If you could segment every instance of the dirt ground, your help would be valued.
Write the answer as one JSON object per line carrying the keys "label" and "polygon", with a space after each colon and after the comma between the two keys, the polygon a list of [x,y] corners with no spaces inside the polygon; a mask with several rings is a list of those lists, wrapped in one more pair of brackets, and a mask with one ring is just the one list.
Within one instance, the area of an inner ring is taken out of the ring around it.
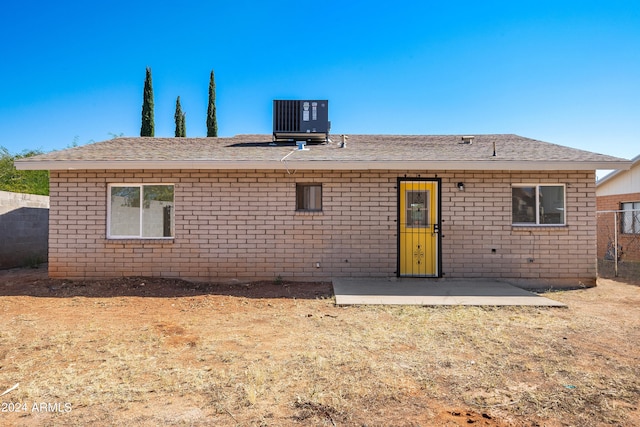
{"label": "dirt ground", "polygon": [[640,426],[640,286],[601,279],[595,288],[549,293],[544,296],[567,303],[569,308],[483,307],[335,306],[330,283],[269,283],[198,284],[166,279],[130,278],[100,281],[47,280],[45,268],[0,271],[0,394],[0,425],[35,425],[347,426]]}

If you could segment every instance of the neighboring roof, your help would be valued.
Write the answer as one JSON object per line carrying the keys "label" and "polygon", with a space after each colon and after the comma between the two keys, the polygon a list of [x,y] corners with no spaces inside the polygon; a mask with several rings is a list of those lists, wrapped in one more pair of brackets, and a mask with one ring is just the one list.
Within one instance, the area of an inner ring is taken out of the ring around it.
{"label": "neighboring roof", "polygon": [[229,138],[167,138],[125,137],[17,160],[15,164],[18,169],[28,170],[113,169],[311,169],[337,170],[399,169],[406,170],[442,169],[451,170],[571,170],[626,169],[632,164],[628,160],[571,148],[510,134],[475,135],[472,144],[464,143],[461,135],[415,135],[411,136],[393,135],[348,135],[346,147],[340,148],[341,135],[332,135],[330,143],[307,146],[308,150],[297,150],[295,143],[273,144],[271,135],[240,135]]}
{"label": "neighboring roof", "polygon": [[629,168],[623,169],[615,170],[606,175],[597,181],[597,186],[599,186],[613,179],[620,174],[627,170],[635,167],[639,165],[640,165],[640,154],[632,159],[631,160],[631,164]]}
{"label": "neighboring roof", "polygon": [[637,194],[640,193],[640,155],[631,160],[632,164],[627,170],[616,170],[596,182],[596,196],[600,197],[605,196],[611,196],[615,195],[621,197],[619,201],[637,201]]}

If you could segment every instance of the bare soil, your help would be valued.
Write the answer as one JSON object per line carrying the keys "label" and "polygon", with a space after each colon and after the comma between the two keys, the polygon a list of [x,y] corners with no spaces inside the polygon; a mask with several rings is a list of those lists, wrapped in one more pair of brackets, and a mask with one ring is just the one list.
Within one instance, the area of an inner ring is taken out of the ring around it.
{"label": "bare soil", "polygon": [[544,294],[567,304],[569,308],[485,307],[335,306],[330,283],[252,283],[206,284],[164,279],[132,278],[98,281],[50,280],[44,268],[0,271],[0,394],[0,425],[42,425],[352,426],[640,426],[640,287],[604,279],[594,288]]}

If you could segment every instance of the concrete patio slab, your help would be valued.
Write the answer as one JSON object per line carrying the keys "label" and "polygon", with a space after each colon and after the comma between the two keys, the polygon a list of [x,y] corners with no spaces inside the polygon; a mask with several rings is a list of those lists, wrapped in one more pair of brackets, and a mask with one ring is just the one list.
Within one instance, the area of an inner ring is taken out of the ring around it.
{"label": "concrete patio slab", "polygon": [[563,303],[549,299],[501,281],[486,279],[467,279],[463,280],[408,278],[397,279],[373,278],[336,278],[332,280],[337,305],[377,304],[382,305],[419,305],[426,306],[449,305],[492,306],[542,306],[567,307]]}

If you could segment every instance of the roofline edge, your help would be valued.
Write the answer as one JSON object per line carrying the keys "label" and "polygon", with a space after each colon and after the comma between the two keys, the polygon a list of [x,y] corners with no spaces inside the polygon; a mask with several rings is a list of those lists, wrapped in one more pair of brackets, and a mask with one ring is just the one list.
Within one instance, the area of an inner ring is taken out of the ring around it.
{"label": "roofline edge", "polygon": [[616,169],[606,175],[599,180],[597,181],[596,186],[603,184],[611,179],[612,179],[623,172],[629,170],[636,165],[640,163],[640,154],[632,159],[631,160],[631,164],[629,168],[623,169],[613,168],[611,169]]}
{"label": "roofline edge", "polygon": [[283,161],[276,160],[262,161],[218,161],[214,160],[168,161],[147,161],[143,160],[121,161],[112,160],[108,161],[88,161],[54,160],[32,161],[27,158],[16,160],[14,164],[18,170],[103,170],[180,169],[190,170],[209,169],[213,170],[266,169],[284,170],[288,169],[311,170],[423,170],[427,169],[442,170],[577,170],[617,169],[628,170],[634,162],[628,160],[594,161],[508,161],[495,160],[481,161],[476,160],[472,161],[324,161],[320,160],[304,161],[297,160]]}

